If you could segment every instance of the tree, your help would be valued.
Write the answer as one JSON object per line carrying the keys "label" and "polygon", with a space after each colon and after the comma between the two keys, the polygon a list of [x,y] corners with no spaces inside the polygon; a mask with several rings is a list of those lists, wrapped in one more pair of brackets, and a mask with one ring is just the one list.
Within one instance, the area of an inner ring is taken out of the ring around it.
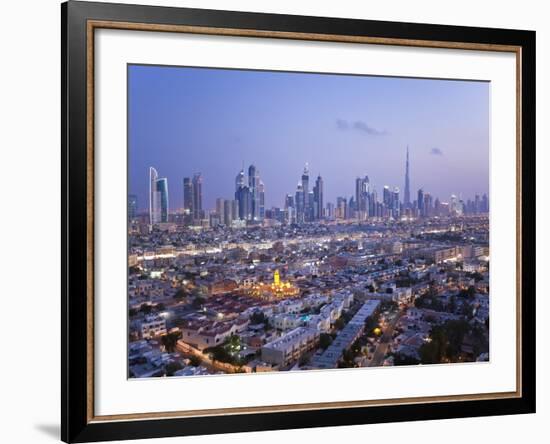
{"label": "tree", "polygon": [[202,308],[202,307],[206,301],[203,297],[199,296],[196,296],[193,301],[192,303],[192,307],[196,309],[198,309]]}
{"label": "tree", "polygon": [[176,345],[178,340],[181,336],[181,332],[174,332],[161,336],[161,341],[167,352],[172,353],[175,351]]}
{"label": "tree", "polygon": [[173,376],[175,372],[181,369],[182,367],[182,365],[178,362],[173,361],[166,364],[165,368],[166,376]]}
{"label": "tree", "polygon": [[345,324],[344,320],[342,318],[338,318],[334,323],[334,327],[338,330],[342,330],[340,329],[344,328]]}
{"label": "tree", "polygon": [[419,360],[407,355],[399,354],[395,354],[393,358],[394,358],[393,362],[395,366],[408,365],[417,365],[421,362]]}
{"label": "tree", "polygon": [[214,360],[222,362],[230,363],[234,363],[234,359],[231,355],[226,349],[225,347],[221,346],[217,346],[206,350],[211,353]]}
{"label": "tree", "polygon": [[140,306],[140,312],[141,312],[145,314],[150,314],[152,310],[152,309],[151,305],[144,303]]}
{"label": "tree", "polygon": [[366,334],[370,336],[371,335],[373,334],[373,330],[378,326],[378,316],[373,315],[369,316],[365,321],[365,330]]}
{"label": "tree", "polygon": [[250,317],[250,322],[253,324],[258,324],[265,323],[266,319],[266,318],[265,314],[261,311],[255,311]]}
{"label": "tree", "polygon": [[202,361],[198,356],[194,355],[189,358],[190,364],[192,366],[197,367],[201,365],[202,363]]}
{"label": "tree", "polygon": [[333,340],[330,334],[325,333],[321,333],[320,338],[319,346],[324,350],[328,348],[331,344],[333,341]]}
{"label": "tree", "polygon": [[430,336],[430,341],[422,345],[419,350],[422,364],[433,364],[442,362],[446,360],[453,362],[457,360],[460,353],[464,337],[470,331],[470,326],[468,322],[464,320],[450,320],[441,325],[433,327]]}
{"label": "tree", "polygon": [[450,301],[448,306],[449,312],[454,313],[457,307],[456,298],[457,297],[453,295],[452,297],[451,295]]}
{"label": "tree", "polygon": [[180,287],[176,292],[173,297],[176,299],[182,299],[186,297],[187,295],[187,293],[183,287]]}

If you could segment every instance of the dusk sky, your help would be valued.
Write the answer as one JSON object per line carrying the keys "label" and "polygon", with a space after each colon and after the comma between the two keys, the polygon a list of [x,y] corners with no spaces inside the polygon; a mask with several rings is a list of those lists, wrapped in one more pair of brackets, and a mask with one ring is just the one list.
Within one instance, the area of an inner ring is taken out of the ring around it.
{"label": "dusk sky", "polygon": [[211,210],[217,197],[233,199],[235,178],[243,165],[255,164],[265,185],[266,208],[283,205],[286,193],[294,194],[305,164],[309,163],[311,185],[320,172],[324,180],[324,202],[335,202],[337,196],[353,196],[356,177],[368,175],[381,198],[383,185],[398,186],[403,200],[406,146],[410,153],[411,200],[415,199],[419,187],[446,202],[452,193],[466,199],[489,192],[489,114],[490,84],[486,82],[434,80],[325,74],[292,73],[131,65],[128,71],[129,194],[137,194],[140,210],[148,206],[148,167],[156,167],[160,177],[168,177],[170,210],[183,207],[183,179],[201,171],[203,178],[203,207]]}

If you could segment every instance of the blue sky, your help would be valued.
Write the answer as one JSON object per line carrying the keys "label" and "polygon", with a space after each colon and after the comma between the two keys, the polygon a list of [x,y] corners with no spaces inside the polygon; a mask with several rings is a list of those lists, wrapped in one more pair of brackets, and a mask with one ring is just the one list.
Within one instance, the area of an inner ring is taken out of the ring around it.
{"label": "blue sky", "polygon": [[130,65],[128,69],[129,192],[138,195],[140,209],[147,207],[148,167],[154,166],[161,177],[168,177],[171,211],[183,206],[183,178],[202,172],[204,208],[213,208],[216,197],[233,198],[234,179],[242,165],[256,164],[266,188],[266,207],[283,206],[285,193],[294,193],[305,163],[309,163],[310,175],[315,177],[320,173],[325,182],[325,202],[334,202],[337,196],[353,196],[355,177],[368,175],[380,197],[383,185],[398,186],[403,197],[406,146],[410,152],[411,200],[419,187],[446,202],[452,193],[469,199],[489,191],[489,106],[490,84],[486,82],[458,81],[343,75]]}

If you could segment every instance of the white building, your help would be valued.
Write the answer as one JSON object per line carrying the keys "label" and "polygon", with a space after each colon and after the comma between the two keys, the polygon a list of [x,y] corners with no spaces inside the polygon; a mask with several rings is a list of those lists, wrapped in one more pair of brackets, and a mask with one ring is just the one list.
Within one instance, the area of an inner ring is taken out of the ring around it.
{"label": "white building", "polygon": [[167,333],[165,319],[159,316],[153,315],[144,317],[146,318],[142,321],[141,320],[140,331],[141,337],[147,339],[152,338],[156,336],[162,335]]}
{"label": "white building", "polygon": [[315,347],[319,338],[319,332],[310,328],[302,327],[298,327],[279,338],[263,346],[261,350],[261,357],[262,361],[281,366],[285,366],[298,360],[301,355]]}

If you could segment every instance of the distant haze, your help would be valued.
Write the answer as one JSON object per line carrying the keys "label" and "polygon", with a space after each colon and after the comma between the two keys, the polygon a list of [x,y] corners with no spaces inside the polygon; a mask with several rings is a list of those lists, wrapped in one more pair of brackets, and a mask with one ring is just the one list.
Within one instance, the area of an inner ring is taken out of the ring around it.
{"label": "distant haze", "polygon": [[305,164],[309,163],[311,185],[320,172],[324,180],[325,202],[335,202],[337,196],[353,196],[355,177],[368,175],[381,198],[383,185],[398,186],[403,201],[406,149],[408,144],[410,155],[411,202],[419,187],[446,202],[453,193],[465,200],[489,192],[489,82],[414,79],[383,77],[131,65],[128,70],[129,99],[129,193],[138,195],[139,209],[146,209],[148,200],[148,167],[154,166],[161,177],[168,177],[170,211],[183,207],[183,179],[201,171],[203,178],[203,208],[214,208],[216,198],[233,198],[235,177],[243,165],[255,164],[265,185],[266,208],[284,205],[284,195],[295,192]]}

